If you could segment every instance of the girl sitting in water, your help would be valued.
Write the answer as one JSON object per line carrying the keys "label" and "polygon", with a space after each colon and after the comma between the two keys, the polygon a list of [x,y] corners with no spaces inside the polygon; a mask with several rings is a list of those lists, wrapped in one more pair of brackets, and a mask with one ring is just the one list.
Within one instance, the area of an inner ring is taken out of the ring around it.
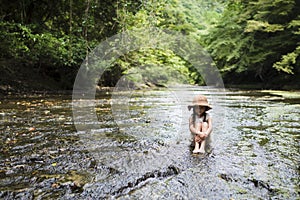
{"label": "girl sitting in water", "polygon": [[193,98],[193,100],[192,105],[189,105],[188,108],[189,110],[193,109],[193,113],[189,119],[189,128],[194,137],[194,141],[195,147],[193,151],[193,153],[205,153],[205,147],[207,139],[212,131],[212,120],[210,116],[206,111],[207,111],[213,108],[209,105],[206,97],[202,95],[198,95]]}

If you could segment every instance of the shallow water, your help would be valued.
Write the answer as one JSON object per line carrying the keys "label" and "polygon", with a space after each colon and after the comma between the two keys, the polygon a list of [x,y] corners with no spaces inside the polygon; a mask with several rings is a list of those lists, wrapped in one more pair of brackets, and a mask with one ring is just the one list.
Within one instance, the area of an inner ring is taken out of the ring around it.
{"label": "shallow water", "polygon": [[[299,179],[300,99],[298,92],[225,90],[202,87],[188,87],[151,91],[131,91],[130,95],[126,94],[127,104],[122,106],[122,102],[111,99],[111,92],[99,93],[95,101],[98,120],[96,123],[98,128],[76,131],[73,120],[71,96],[66,95],[30,96],[9,96],[0,101],[0,139],[1,143],[0,156],[0,199],[7,199],[193,199],[300,199]],[[186,107],[194,94],[205,94],[214,108],[211,112],[213,119],[214,127],[210,152],[205,157],[191,155],[190,138],[187,121],[190,114]],[[114,94],[120,97],[125,94]],[[110,108],[118,103],[121,105]]]}

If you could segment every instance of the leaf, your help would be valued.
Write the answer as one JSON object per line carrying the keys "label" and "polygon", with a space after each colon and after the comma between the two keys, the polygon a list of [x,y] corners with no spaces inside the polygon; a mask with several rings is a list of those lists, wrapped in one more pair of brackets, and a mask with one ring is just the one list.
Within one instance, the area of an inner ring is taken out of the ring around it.
{"label": "leaf", "polygon": [[245,32],[264,31],[262,32],[273,32],[282,31],[284,30],[284,26],[279,24],[269,24],[268,22],[264,21],[248,20],[247,23],[247,25],[245,29]]}
{"label": "leaf", "polygon": [[292,66],[296,64],[296,61],[300,54],[300,46],[298,46],[294,51],[285,55],[283,55],[281,61],[276,62],[273,66],[273,67],[279,71],[282,71],[289,74],[294,74],[293,69],[295,68]]}

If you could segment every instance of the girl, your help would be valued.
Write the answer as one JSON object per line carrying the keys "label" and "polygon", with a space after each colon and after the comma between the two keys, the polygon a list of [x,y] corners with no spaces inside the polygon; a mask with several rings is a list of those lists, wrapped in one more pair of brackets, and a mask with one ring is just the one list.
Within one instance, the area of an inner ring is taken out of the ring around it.
{"label": "girl", "polygon": [[189,128],[194,137],[195,149],[194,147],[193,153],[205,153],[205,147],[206,141],[212,131],[212,120],[210,116],[206,111],[207,111],[213,108],[209,105],[206,97],[202,95],[198,95],[193,98],[193,100],[192,105],[189,105],[188,108],[190,111],[193,107],[193,113],[189,119]]}

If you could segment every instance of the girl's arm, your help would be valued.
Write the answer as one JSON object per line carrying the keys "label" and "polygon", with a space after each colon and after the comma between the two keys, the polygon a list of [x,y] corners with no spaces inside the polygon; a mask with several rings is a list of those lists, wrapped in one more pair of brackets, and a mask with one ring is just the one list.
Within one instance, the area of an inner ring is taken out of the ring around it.
{"label": "girl's arm", "polygon": [[195,134],[199,134],[199,132],[195,127],[193,121],[193,117],[190,117],[189,120],[189,128],[191,133],[195,135]]}
{"label": "girl's arm", "polygon": [[211,133],[213,128],[212,127],[212,119],[210,116],[208,119],[208,128],[205,134],[206,134],[207,137],[210,133]]}

